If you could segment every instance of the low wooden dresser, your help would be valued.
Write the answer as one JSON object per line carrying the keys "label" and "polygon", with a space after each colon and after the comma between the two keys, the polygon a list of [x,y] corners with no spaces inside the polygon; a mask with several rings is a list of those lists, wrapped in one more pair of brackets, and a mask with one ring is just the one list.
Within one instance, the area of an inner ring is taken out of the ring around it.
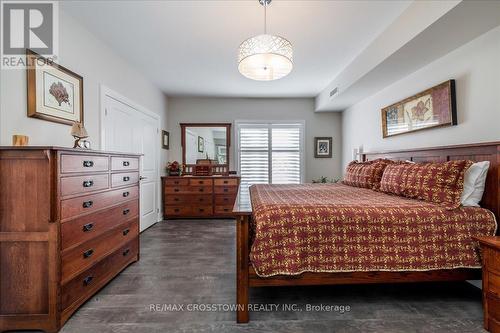
{"label": "low wooden dresser", "polygon": [[492,236],[488,237],[481,237],[477,238],[481,246],[483,270],[482,288],[483,294],[484,326],[485,329],[493,333],[500,333],[500,236]]}
{"label": "low wooden dresser", "polygon": [[112,153],[53,147],[0,147],[0,331],[38,329],[55,333],[80,306],[128,265],[139,259],[139,171],[140,155]]}
{"label": "low wooden dresser", "polygon": [[165,219],[172,218],[196,218],[231,217],[234,204],[238,190],[240,179],[238,176],[168,176],[162,177],[163,191],[164,215]]}

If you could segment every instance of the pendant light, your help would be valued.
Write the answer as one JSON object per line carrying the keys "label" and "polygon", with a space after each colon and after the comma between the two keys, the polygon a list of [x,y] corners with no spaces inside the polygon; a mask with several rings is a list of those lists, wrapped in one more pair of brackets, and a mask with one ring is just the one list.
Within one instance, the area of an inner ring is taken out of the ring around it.
{"label": "pendant light", "polygon": [[264,8],[264,34],[258,35],[250,38],[241,43],[238,54],[238,70],[244,76],[250,79],[261,81],[267,81],[276,80],[286,76],[290,73],[293,67],[293,51],[291,42],[284,38],[279,36],[267,34],[267,8],[270,4],[272,0],[259,0],[259,2]]}

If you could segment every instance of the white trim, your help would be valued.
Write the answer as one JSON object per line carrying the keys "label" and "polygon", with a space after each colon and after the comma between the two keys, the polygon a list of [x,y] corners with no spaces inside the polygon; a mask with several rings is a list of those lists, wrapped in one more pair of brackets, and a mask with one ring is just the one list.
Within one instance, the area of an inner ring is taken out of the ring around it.
{"label": "white trim", "polygon": [[105,144],[105,97],[108,96],[131,107],[139,112],[156,120],[157,124],[157,141],[158,143],[156,153],[158,166],[157,171],[157,181],[156,185],[157,199],[157,206],[158,210],[156,222],[163,220],[163,211],[161,201],[161,148],[159,143],[161,142],[161,116],[134,102],[128,98],[100,83],[100,149],[104,150]]}
{"label": "white trim", "polygon": [[[287,120],[238,120],[240,119],[234,121],[234,142],[235,142],[233,150],[234,154],[234,162],[235,168],[240,175],[239,157],[239,146],[240,142],[239,135],[239,129],[240,125],[245,124],[267,124],[267,126],[270,130],[272,125],[289,124],[298,124],[301,126],[300,137],[300,160],[301,166],[300,183],[304,183],[305,179],[306,169],[305,157],[307,148],[305,144],[306,121],[293,119]],[[269,179],[272,183],[272,177],[270,174]],[[269,144],[269,148],[271,151],[271,144]],[[271,140],[271,135],[269,135],[269,140]],[[271,160],[268,161],[271,163]]]}

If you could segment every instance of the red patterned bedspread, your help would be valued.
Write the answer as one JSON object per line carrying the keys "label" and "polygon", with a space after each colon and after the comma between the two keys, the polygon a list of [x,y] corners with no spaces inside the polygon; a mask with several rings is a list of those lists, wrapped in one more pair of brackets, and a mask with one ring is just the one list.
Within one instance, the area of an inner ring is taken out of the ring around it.
{"label": "red patterned bedspread", "polygon": [[497,226],[493,213],[486,209],[471,207],[448,210],[435,204],[386,194],[367,189],[351,187],[343,184],[304,184],[300,185],[254,185],[250,189],[254,218],[252,227],[253,239],[250,255],[251,262],[259,276],[286,275],[295,275],[305,272],[370,271],[410,271],[480,267],[479,252],[471,236],[494,235]]}

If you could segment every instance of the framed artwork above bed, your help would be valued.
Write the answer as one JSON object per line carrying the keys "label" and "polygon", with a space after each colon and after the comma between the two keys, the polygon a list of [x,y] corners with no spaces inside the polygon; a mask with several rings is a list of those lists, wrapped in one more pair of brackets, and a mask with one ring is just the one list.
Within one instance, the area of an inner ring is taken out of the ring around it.
{"label": "framed artwork above bed", "polygon": [[408,133],[430,128],[457,125],[457,118],[455,88],[455,80],[449,80],[431,88],[386,107],[381,110],[383,138],[401,134]]}

